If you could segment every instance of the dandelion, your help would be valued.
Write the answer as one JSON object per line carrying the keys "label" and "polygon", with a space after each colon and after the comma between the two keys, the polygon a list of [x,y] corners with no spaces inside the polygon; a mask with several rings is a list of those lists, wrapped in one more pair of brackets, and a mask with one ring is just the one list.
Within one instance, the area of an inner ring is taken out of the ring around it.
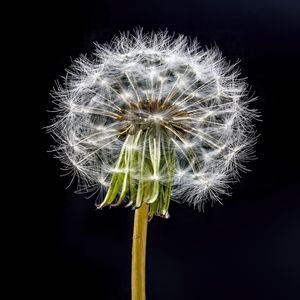
{"label": "dandelion", "polygon": [[170,199],[188,203],[202,210],[206,202],[220,202],[220,195],[229,193],[229,183],[238,179],[240,171],[247,171],[243,163],[253,158],[253,146],[256,138],[252,119],[257,117],[257,112],[247,106],[255,99],[250,97],[247,85],[236,66],[228,64],[222,57],[218,49],[202,49],[196,41],[190,42],[183,34],[175,38],[166,32],[144,34],[141,30],[136,30],[133,34],[127,33],[116,36],[110,44],[96,45],[96,50],[92,58],[81,56],[68,71],[63,87],[59,85],[54,94],[59,112],[50,130],[57,142],[55,150],[67,170],[78,177],[80,187],[86,189],[97,188],[102,196],[96,203],[97,208],[125,203],[135,209],[135,220],[133,242],[132,283],[132,299],[145,299],[144,270],[139,275],[137,269],[145,269],[145,246],[147,227],[147,218],[151,219],[155,215],[168,218]]}

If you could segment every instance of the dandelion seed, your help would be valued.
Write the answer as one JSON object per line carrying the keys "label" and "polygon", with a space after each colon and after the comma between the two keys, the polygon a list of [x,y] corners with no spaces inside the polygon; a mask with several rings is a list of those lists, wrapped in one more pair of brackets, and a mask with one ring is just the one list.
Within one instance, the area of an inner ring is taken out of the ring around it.
{"label": "dandelion seed", "polygon": [[228,184],[237,178],[239,171],[245,171],[243,164],[253,157],[252,147],[255,142],[255,132],[252,120],[257,117],[257,112],[247,106],[254,100],[249,97],[245,81],[239,77],[239,71],[224,60],[218,49],[205,50],[199,46],[197,42],[189,43],[187,37],[180,35],[175,39],[169,36],[167,32],[144,34],[141,29],[132,34],[122,34],[115,38],[111,44],[97,45],[93,58],[89,60],[84,56],[77,60],[69,71],[63,86],[59,86],[54,93],[59,113],[50,129],[59,144],[56,148],[57,154],[67,168],[79,176],[81,185],[87,188],[99,185],[106,196],[98,202],[97,207],[119,204],[125,202],[137,208],[144,202],[149,204],[149,215],[169,216],[168,210],[171,199],[189,203],[201,210],[206,201],[220,201],[220,194],[228,192]]}

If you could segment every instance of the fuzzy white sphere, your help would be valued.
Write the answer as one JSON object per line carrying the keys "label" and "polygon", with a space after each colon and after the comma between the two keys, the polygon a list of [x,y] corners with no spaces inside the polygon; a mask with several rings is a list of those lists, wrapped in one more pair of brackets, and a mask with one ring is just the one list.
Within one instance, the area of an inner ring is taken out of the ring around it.
{"label": "fuzzy white sphere", "polygon": [[[242,163],[252,158],[252,147],[255,140],[255,132],[251,121],[257,115],[255,110],[248,108],[248,104],[254,100],[249,97],[245,80],[239,77],[239,70],[225,62],[218,49],[202,49],[196,41],[190,43],[187,37],[180,35],[176,38],[169,36],[167,32],[144,34],[140,29],[133,34],[122,34],[114,38],[111,44],[96,45],[96,51],[91,59],[83,56],[76,61],[68,72],[63,86],[58,86],[54,94],[59,112],[51,129],[58,143],[55,150],[67,168],[79,176],[81,187],[99,187],[105,195],[114,175],[121,172],[128,181],[137,186],[143,171],[143,182],[158,182],[158,187],[172,186],[171,199],[179,201],[186,201],[201,209],[208,199],[219,201],[219,194],[228,193],[228,183],[237,179],[239,170],[246,170]],[[131,151],[144,154],[143,159],[148,160],[142,171],[137,170],[142,166],[129,161],[138,160],[138,156],[131,156]],[[152,195],[147,202],[154,203],[159,196]],[[167,154],[174,150],[174,161]],[[170,161],[174,166],[170,173]],[[124,153],[123,162],[119,159]],[[129,188],[124,190],[128,194]]]}

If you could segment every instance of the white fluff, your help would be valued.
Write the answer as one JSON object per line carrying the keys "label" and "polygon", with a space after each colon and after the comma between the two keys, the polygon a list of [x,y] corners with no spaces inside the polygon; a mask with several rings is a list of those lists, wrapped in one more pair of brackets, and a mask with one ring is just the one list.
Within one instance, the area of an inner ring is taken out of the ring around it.
{"label": "white fluff", "polygon": [[[128,33],[117,35],[110,44],[96,45],[96,51],[90,59],[85,56],[80,57],[68,72],[63,86],[58,86],[54,93],[58,109],[58,113],[53,125],[49,127],[57,142],[56,152],[68,170],[75,171],[79,178],[81,188],[99,187],[105,193],[109,185],[113,172],[127,172],[116,168],[116,161],[125,142],[124,135],[128,136],[138,123],[139,128],[156,128],[156,135],[162,138],[158,140],[165,147],[175,147],[176,154],[172,193],[172,200],[185,201],[199,208],[209,199],[219,201],[219,194],[228,193],[228,183],[236,179],[240,170],[246,170],[242,163],[253,157],[252,147],[255,141],[255,132],[251,120],[257,116],[256,111],[247,107],[253,99],[248,98],[247,84],[239,76],[239,71],[235,65],[229,65],[222,57],[218,49],[202,49],[195,40],[190,43],[187,37],[180,35],[176,38],[163,32],[145,34],[140,30],[136,30],[132,35]],[[158,180],[162,184],[168,184],[167,165],[162,165],[149,174],[149,180]],[[166,108],[151,112],[140,108],[144,101],[163,107],[163,103],[167,103]],[[141,151],[140,144],[126,141],[126,148]],[[148,155],[154,161],[160,158],[162,150]],[[132,109],[134,103],[139,107]]]}

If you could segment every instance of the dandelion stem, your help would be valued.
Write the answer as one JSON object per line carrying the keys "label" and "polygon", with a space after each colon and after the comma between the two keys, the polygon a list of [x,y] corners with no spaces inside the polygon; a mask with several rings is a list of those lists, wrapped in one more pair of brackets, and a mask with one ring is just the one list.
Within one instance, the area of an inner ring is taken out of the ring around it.
{"label": "dandelion stem", "polygon": [[141,206],[135,210],[134,224],[132,246],[132,267],[131,282],[132,300],[146,300],[145,281],[146,257],[146,243],[147,233],[148,217],[148,213],[149,205],[143,201]]}

